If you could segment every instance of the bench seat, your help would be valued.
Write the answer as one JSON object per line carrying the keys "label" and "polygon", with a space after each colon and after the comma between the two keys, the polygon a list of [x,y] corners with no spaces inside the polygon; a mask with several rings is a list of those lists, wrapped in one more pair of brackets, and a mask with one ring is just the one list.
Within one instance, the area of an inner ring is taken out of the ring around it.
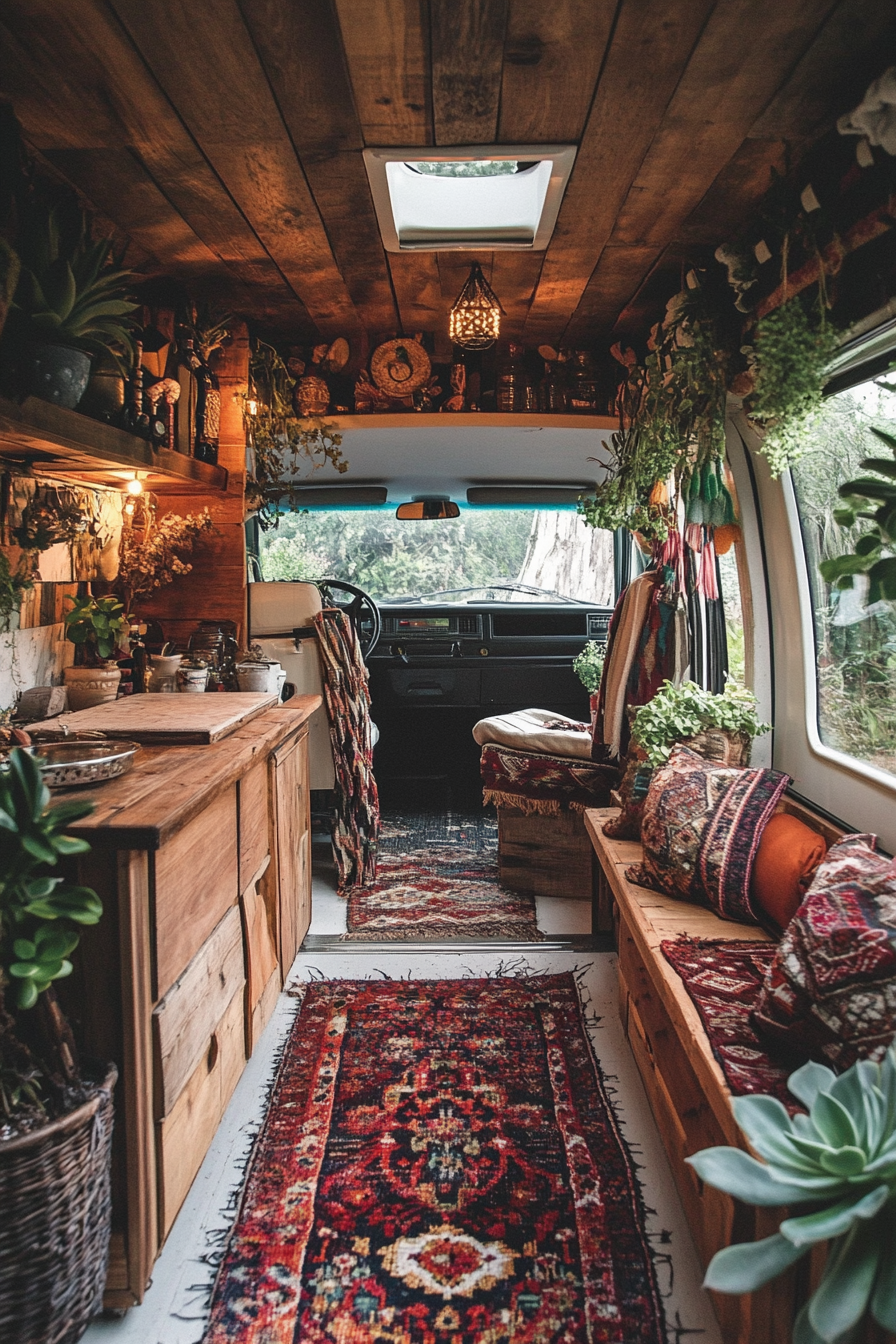
{"label": "bench seat", "polygon": [[[701,1148],[723,1144],[750,1150],[735,1121],[731,1106],[731,1093],[695,1006],[682,980],[661,951],[661,944],[682,934],[699,939],[772,941],[760,928],[722,920],[705,909],[632,884],[625,876],[626,868],[641,860],[641,843],[604,836],[602,822],[619,814],[617,808],[586,809],[585,822],[599,865],[600,904],[612,908],[618,953],[619,1008],[623,1026],[637,1063],[703,1267],[718,1249],[732,1243],[771,1236],[785,1215],[779,1210],[755,1209],[703,1184],[684,1159]],[[792,1271],[753,1294],[740,1297],[712,1293],[725,1344],[788,1344],[795,1316],[822,1271],[825,1253],[820,1247]],[[833,842],[842,832],[789,798],[783,806]],[[860,1344],[896,1344],[896,1338],[869,1324]]]}

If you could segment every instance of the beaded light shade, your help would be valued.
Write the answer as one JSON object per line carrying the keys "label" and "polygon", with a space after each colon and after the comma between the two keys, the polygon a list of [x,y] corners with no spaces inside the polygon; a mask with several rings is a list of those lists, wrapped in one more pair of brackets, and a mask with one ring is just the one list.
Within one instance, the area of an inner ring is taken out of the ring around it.
{"label": "beaded light shade", "polygon": [[481,350],[491,347],[497,340],[500,328],[500,318],[503,310],[499,301],[484,276],[479,263],[473,263],[468,277],[450,312],[449,335],[454,344],[464,349]]}

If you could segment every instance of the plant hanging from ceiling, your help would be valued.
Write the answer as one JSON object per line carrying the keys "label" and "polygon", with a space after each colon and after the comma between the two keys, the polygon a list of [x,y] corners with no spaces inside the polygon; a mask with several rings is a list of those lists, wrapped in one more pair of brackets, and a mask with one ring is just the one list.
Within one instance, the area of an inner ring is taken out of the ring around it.
{"label": "plant hanging from ceiling", "polygon": [[328,463],[341,475],[349,469],[341,453],[342,435],[320,417],[298,418],[293,411],[293,380],[283,360],[274,348],[261,341],[254,341],[250,360],[249,390],[244,401],[244,420],[253,468],[247,483],[246,498],[248,507],[257,512],[263,527],[273,527],[279,514],[296,506],[296,493],[304,477]]}
{"label": "plant hanging from ceiling", "polygon": [[718,334],[718,324],[706,292],[692,271],[687,287],[669,301],[663,323],[653,328],[644,365],[638,364],[635,353],[616,345],[611,353],[628,369],[617,400],[621,429],[613,435],[606,477],[593,494],[582,499],[579,510],[591,526],[610,529],[626,526],[650,539],[664,540],[670,526],[664,483],[671,475],[675,489],[684,491],[696,475],[699,483],[713,475],[724,451],[724,419],[729,354]]}
{"label": "plant hanging from ceiling", "polygon": [[115,586],[127,610],[134,610],[141,602],[153,597],[159,589],[192,571],[191,558],[196,545],[204,538],[215,532],[214,521],[208,509],[189,515],[168,514],[158,520],[153,501],[143,494],[135,503],[135,513],[125,516],[120,545],[119,571]]}

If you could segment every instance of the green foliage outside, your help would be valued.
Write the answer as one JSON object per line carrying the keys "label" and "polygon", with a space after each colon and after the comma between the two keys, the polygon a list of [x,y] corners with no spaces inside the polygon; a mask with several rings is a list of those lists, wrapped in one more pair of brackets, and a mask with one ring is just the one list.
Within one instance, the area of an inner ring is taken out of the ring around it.
{"label": "green foliage outside", "polygon": [[457,520],[400,522],[390,512],[369,510],[297,513],[280,518],[277,529],[264,537],[261,561],[265,580],[314,580],[333,575],[363,588],[379,601],[453,588],[480,586],[499,580],[515,580],[523,564],[534,516],[531,510],[463,511]]}
{"label": "green foliage outside", "polygon": [[886,1331],[896,1330],[896,1240],[893,1235],[896,1206],[896,1047],[891,1046],[881,1065],[863,1059],[838,1076],[822,1064],[809,1062],[788,1078],[788,1089],[809,1112],[791,1117],[779,1099],[762,1095],[735,1097],[732,1102],[736,1121],[762,1162],[738,1148],[720,1146],[705,1149],[686,1159],[704,1182],[756,1207],[796,1206],[794,1213],[783,1221],[778,1232],[759,1241],[732,1245],[716,1253],[708,1268],[704,1286],[732,1295],[752,1292],[805,1257],[817,1243],[830,1242],[821,1280],[794,1325],[794,1344],[847,1344],[868,1314]]}
{"label": "green foliage outside", "polygon": [[820,565],[854,550],[863,530],[860,519],[850,527],[838,488],[857,476],[862,461],[877,454],[879,443],[873,432],[874,425],[891,434],[896,432],[896,397],[884,386],[870,382],[827,399],[806,438],[805,449],[793,472],[814,600],[819,697],[819,730],[823,743],[896,774],[896,605],[882,600],[867,605],[867,578],[858,574],[852,589],[838,590],[819,573]]}
{"label": "green foliage outside", "polygon": [[649,765],[655,768],[663,765],[668,759],[673,745],[683,742],[709,727],[720,728],[735,734],[745,733],[752,738],[769,730],[769,725],[760,723],[756,712],[757,702],[751,691],[729,680],[722,694],[715,694],[688,680],[677,686],[666,680],[652,699],[635,713],[633,738],[645,751]]}

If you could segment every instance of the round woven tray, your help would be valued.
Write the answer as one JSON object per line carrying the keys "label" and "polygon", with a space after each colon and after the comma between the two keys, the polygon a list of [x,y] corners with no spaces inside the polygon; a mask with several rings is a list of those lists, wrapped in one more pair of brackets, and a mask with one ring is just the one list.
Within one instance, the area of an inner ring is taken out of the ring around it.
{"label": "round woven tray", "polygon": [[69,1114],[33,1132],[0,1143],[0,1339],[5,1344],[71,1344],[80,1339],[91,1318],[101,1310],[107,1270],[111,1217],[110,1167],[113,1114],[112,1093],[118,1071],[112,1066],[89,1100]]}
{"label": "round woven tray", "polygon": [[410,338],[399,338],[384,343],[374,351],[370,361],[371,375],[378,388],[395,398],[407,397],[423,386],[431,377],[431,363],[428,355],[420,343]]}

